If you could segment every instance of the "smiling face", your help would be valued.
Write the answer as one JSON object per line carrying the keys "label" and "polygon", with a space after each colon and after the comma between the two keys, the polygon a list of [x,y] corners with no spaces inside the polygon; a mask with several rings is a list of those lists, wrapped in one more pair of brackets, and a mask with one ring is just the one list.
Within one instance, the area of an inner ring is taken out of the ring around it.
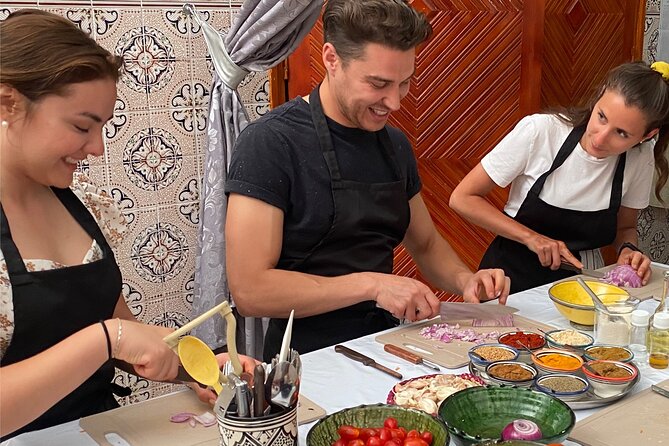
{"label": "smiling face", "polygon": [[64,95],[49,95],[30,105],[28,113],[22,112],[12,120],[2,144],[8,148],[3,151],[4,160],[3,167],[16,174],[22,174],[40,184],[64,188],[69,186],[78,162],[85,159],[90,155],[99,157],[105,151],[102,133],[104,124],[112,117],[116,96],[116,85],[112,79],[100,79],[70,85]]}
{"label": "smiling face", "polygon": [[390,113],[400,108],[400,101],[408,92],[410,80],[414,72],[415,50],[401,51],[373,43],[366,44],[362,57],[343,63],[330,43],[324,45],[323,58],[329,74],[320,93],[325,114],[339,123],[347,127],[359,128],[368,131],[378,131],[385,126]]}
{"label": "smiling face", "polygon": [[604,158],[610,156],[616,156],[628,150],[644,140],[654,136],[657,132],[657,128],[646,133],[647,125],[647,119],[638,107],[626,105],[623,95],[611,90],[606,90],[596,103],[592,112],[585,132],[580,142],[582,147],[589,155],[599,158]]}

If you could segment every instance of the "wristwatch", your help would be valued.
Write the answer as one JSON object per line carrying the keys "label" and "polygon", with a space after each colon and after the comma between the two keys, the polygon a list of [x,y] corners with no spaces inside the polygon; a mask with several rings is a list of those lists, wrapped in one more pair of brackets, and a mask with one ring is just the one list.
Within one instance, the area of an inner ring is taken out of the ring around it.
{"label": "wristwatch", "polygon": [[620,256],[620,254],[624,248],[627,248],[633,251],[637,251],[638,252],[643,253],[643,251],[631,242],[626,242],[622,243],[618,250],[618,256]]}

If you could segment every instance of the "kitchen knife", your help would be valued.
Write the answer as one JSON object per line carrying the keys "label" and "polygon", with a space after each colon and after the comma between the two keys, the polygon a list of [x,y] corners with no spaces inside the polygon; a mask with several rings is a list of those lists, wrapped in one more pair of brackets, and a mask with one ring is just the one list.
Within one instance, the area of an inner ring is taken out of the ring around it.
{"label": "kitchen knife", "polygon": [[403,375],[393,370],[379,364],[374,360],[360,353],[346,347],[342,345],[335,345],[335,351],[344,355],[351,359],[362,363],[366,366],[370,366],[401,380]]}
{"label": "kitchen knife", "polygon": [[253,385],[253,411],[254,417],[259,417],[263,415],[265,410],[265,369],[263,364],[257,364],[254,370]]}
{"label": "kitchen knife", "polygon": [[412,352],[395,345],[391,344],[385,344],[384,349],[385,351],[408,361],[414,364],[420,364],[430,368],[439,372],[441,371],[438,365]]}
{"label": "kitchen knife", "polygon": [[442,320],[446,321],[448,320],[481,319],[481,320],[502,318],[517,312],[519,310],[513,307],[496,303],[484,304],[476,304],[457,302],[440,302],[440,313]]}
{"label": "kitchen knife", "polygon": [[575,272],[579,274],[599,279],[603,278],[606,274],[604,272],[591,269],[583,268],[579,268],[567,262],[562,262],[560,265],[560,269],[562,269]]}

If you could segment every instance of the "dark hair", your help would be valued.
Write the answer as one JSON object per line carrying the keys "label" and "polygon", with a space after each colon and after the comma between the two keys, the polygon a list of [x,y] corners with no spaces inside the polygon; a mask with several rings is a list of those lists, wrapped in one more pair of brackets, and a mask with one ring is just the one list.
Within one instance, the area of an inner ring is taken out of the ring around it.
{"label": "dark hair", "polygon": [[0,82],[13,87],[32,102],[37,101],[47,95],[62,95],[70,84],[108,78],[117,81],[121,64],[121,59],[100,46],[84,32],[67,19],[51,13],[35,9],[24,9],[10,14],[0,25]]}
{"label": "dark hair", "polygon": [[663,78],[661,73],[653,69],[645,62],[633,62],[623,64],[611,70],[603,83],[585,106],[565,109],[558,112],[558,117],[563,121],[576,127],[587,124],[595,104],[607,90],[615,92],[623,97],[626,105],[636,107],[645,115],[647,122],[646,133],[658,127],[659,131],[654,148],[655,167],[658,175],[655,187],[655,195],[661,201],[660,192],[669,178],[669,166],[665,155],[669,144],[669,82]]}
{"label": "dark hair", "polygon": [[432,29],[425,16],[408,5],[405,1],[399,0],[328,0],[323,14],[324,42],[331,43],[344,63],[362,56],[366,44],[375,43],[399,50],[406,51],[416,47],[431,35]]}

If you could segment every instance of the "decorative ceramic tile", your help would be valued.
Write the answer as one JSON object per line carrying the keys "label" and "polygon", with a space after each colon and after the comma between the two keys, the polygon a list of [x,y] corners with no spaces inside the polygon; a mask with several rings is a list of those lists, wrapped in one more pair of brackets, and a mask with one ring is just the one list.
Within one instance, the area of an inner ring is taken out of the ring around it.
{"label": "decorative ceramic tile", "polygon": [[[178,192],[177,196],[178,204],[176,207],[180,220],[187,224],[197,226],[200,220],[199,209],[200,190],[199,179],[198,166],[195,166],[195,175],[184,178],[177,190]],[[195,164],[198,160],[195,158],[193,160]]]}
{"label": "decorative ceramic tile", "polygon": [[85,174],[93,185],[105,189],[108,183],[109,173],[109,166],[104,164],[96,165],[90,165],[85,161],[79,163],[77,170]]}
{"label": "decorative ceramic tile", "polygon": [[649,15],[655,14],[659,15],[660,14],[661,4],[661,0],[646,0],[646,14]]}
{"label": "decorative ceramic tile", "polygon": [[637,226],[637,230],[639,237],[639,245],[642,250],[648,254],[651,260],[663,263],[669,263],[669,209],[660,208],[651,206],[645,209],[640,212]]}
{"label": "decorative ceramic tile", "polygon": [[164,299],[166,310],[166,325],[173,328],[178,328],[190,321],[192,310],[192,305],[187,300],[185,294],[178,292],[174,292],[166,295]]}
{"label": "decorative ceramic tile", "polygon": [[[143,22],[148,35],[152,34],[151,29],[155,29],[161,36],[160,42],[165,46],[171,46],[171,51],[172,57],[178,60],[185,60],[188,58],[190,19],[184,13],[180,4],[178,8],[160,9],[143,9]],[[165,58],[171,58],[169,55]]]}
{"label": "decorative ceramic tile", "polygon": [[116,55],[121,55],[120,49],[124,46],[119,46],[119,42],[130,30],[137,30],[142,28],[142,10],[139,8],[114,8],[94,7],[93,15],[96,22],[96,28],[95,38],[99,44]]}
{"label": "decorative ceramic tile", "polygon": [[176,61],[158,61],[161,63],[171,64],[173,71],[169,76],[154,84],[148,92],[149,108],[163,110],[173,108],[186,106],[180,98],[186,89],[186,93],[190,88],[190,65],[189,61],[180,60]]}
{"label": "decorative ceramic tile", "polygon": [[238,87],[238,90],[243,103],[269,103],[269,80],[266,72],[258,73],[260,72],[251,72],[244,78]]}
{"label": "decorative ceramic tile", "polygon": [[[137,318],[143,313],[146,299],[144,298],[142,289],[140,284],[138,284],[124,278],[122,288],[122,293],[128,307],[135,318]],[[129,258],[124,261],[127,262]]]}
{"label": "decorative ceramic tile", "polygon": [[643,59],[651,63],[656,61],[657,49],[659,37],[659,15],[654,17],[646,17],[644,33]]}
{"label": "decorative ceramic tile", "polygon": [[[123,212],[126,217],[128,224],[123,240],[119,246],[114,250],[116,258],[118,262],[127,263],[129,258],[134,255],[133,248],[135,240],[142,231],[147,227],[154,227],[158,222],[158,212],[156,208],[151,209],[145,208],[133,208],[131,209],[124,209]],[[138,286],[143,284],[143,281],[137,280],[133,280]],[[146,289],[141,289],[143,295],[146,296]],[[114,190],[115,194],[116,199],[119,190]],[[125,270],[131,270],[130,266]],[[129,275],[128,280],[132,279]]]}
{"label": "decorative ceramic tile", "polygon": [[194,107],[204,108],[208,108],[209,104],[210,91],[213,81],[213,66],[210,60],[204,59],[194,59],[190,61],[192,89],[192,102]]}
{"label": "decorative ceramic tile", "polygon": [[270,103],[263,103],[261,104],[244,104],[249,120],[252,121],[256,120],[270,111]]}
{"label": "decorative ceramic tile", "polygon": [[151,383],[148,379],[141,378],[133,374],[129,374],[123,371],[117,370],[113,382],[123,387],[129,387],[132,392],[131,396],[120,398],[116,396],[116,400],[122,405],[126,405],[148,400],[151,396]]}

